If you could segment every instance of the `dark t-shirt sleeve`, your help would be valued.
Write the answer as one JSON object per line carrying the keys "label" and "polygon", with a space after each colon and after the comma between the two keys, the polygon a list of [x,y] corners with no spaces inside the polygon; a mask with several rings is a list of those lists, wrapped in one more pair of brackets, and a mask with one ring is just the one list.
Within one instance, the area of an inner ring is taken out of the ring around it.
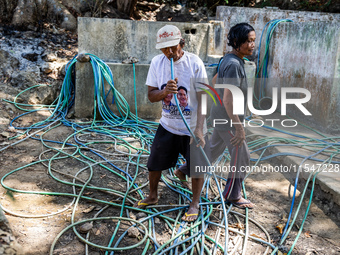
{"label": "dark t-shirt sleeve", "polygon": [[217,82],[217,84],[227,84],[234,85],[238,87],[240,87],[241,83],[240,70],[240,65],[237,63],[233,62],[229,62],[226,66],[222,66],[219,70]]}
{"label": "dark t-shirt sleeve", "polygon": [[[242,92],[244,96],[243,98],[245,107],[246,110],[247,88],[246,75],[245,73],[243,60],[242,60],[233,54],[227,54],[224,58],[220,65],[217,79],[216,84],[234,85],[239,88]],[[211,119],[223,119],[228,120],[228,124],[220,125],[216,125],[216,130],[233,130],[235,126],[230,126],[229,117],[223,104],[213,104],[211,108]],[[224,88],[215,88],[220,98],[222,99],[224,95]],[[243,122],[244,115],[239,115],[240,121]]]}

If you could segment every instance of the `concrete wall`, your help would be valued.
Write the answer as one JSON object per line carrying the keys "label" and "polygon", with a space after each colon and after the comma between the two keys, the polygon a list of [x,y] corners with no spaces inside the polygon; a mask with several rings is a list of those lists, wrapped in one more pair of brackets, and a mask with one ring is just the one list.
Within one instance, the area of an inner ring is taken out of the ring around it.
{"label": "concrete wall", "polygon": [[[94,89],[94,81],[91,64],[89,62],[85,63],[76,62],[76,82],[75,113],[75,117],[93,117]],[[136,74],[136,82],[137,102],[138,116],[147,119],[155,119],[160,118],[161,110],[161,103],[150,103],[147,97],[147,87],[145,83],[149,67],[147,64],[139,64],[135,66]],[[135,113],[134,94],[133,69],[132,64],[107,63],[113,74],[115,88],[122,94],[129,104],[131,113]],[[245,67],[248,77],[254,77],[256,68],[254,62],[247,62]],[[205,67],[210,81],[216,72],[216,67]],[[107,100],[110,107],[115,113],[119,113],[116,109],[115,105],[111,105],[112,97],[112,93]],[[254,80],[250,80],[250,86],[253,86]],[[106,84],[106,92],[110,89]]]}
{"label": "concrete wall", "polygon": [[[84,18],[78,18],[78,35],[79,53],[91,53],[106,61],[119,63],[130,56],[138,58],[140,63],[149,64],[154,56],[160,54],[160,50],[155,49],[157,31],[170,22],[159,22],[137,21],[114,19]],[[207,23],[189,23],[171,22],[171,24],[176,26],[181,30],[182,36],[186,40],[185,50],[197,54],[204,62],[215,63],[223,54],[223,45],[224,31],[222,22],[218,21]]]}
{"label": "concrete wall", "polygon": [[[149,65],[153,57],[161,53],[160,50],[155,49],[157,31],[169,22],[154,22],[113,19],[78,18],[78,35],[79,53],[92,53],[108,63],[112,71],[114,79],[115,86],[118,90],[126,99],[131,107],[131,111],[135,113],[134,104],[133,81],[133,70],[131,64],[119,64],[125,59],[131,56],[140,59],[136,66],[136,75],[137,101],[139,116],[146,118],[159,118],[161,111],[160,104],[151,104],[147,98],[147,87],[145,83]],[[186,23],[170,22],[181,30],[182,36],[185,40],[185,50],[199,55],[202,60],[207,63],[217,63],[223,53],[223,45],[224,31],[222,22],[218,21],[207,23]],[[93,74],[89,63],[81,63],[77,62],[76,87],[75,112],[76,117],[93,117]],[[206,68],[211,79],[215,73],[215,68]],[[114,105],[111,109],[115,110]]]}
{"label": "concrete wall", "polygon": [[[268,69],[268,83],[266,91],[267,95],[271,95],[271,88],[280,84],[279,86],[292,87],[302,87],[308,89],[311,93],[311,100],[304,105],[312,114],[312,116],[305,116],[294,106],[288,108],[288,116],[296,117],[309,125],[325,132],[329,132],[333,133],[340,132],[340,44],[340,35],[339,24],[327,22],[305,22],[303,23],[284,23],[279,25],[274,33],[269,49],[269,53],[270,59]],[[298,97],[298,95],[291,95],[291,97]]]}
{"label": "concrete wall", "polygon": [[246,22],[250,24],[254,27],[256,34],[257,38],[256,43],[256,49],[250,59],[253,60],[257,57],[258,51],[257,52],[262,31],[267,23],[271,20],[276,19],[290,19],[296,22],[321,21],[325,21],[332,22],[339,25],[340,21],[340,14],[328,13],[313,12],[297,11],[285,10],[271,9],[261,8],[263,9],[255,8],[235,7],[221,6],[217,6],[216,16],[218,20],[223,21],[224,27],[224,49],[227,51],[231,50],[231,46],[227,46],[227,35],[231,27],[236,24],[242,22]]}
{"label": "concrete wall", "polygon": [[[288,115],[313,127],[325,132],[335,133],[340,131],[340,86],[339,82],[340,68],[339,59],[340,51],[339,34],[340,14],[330,13],[310,12],[270,9],[247,8],[219,6],[217,9],[217,18],[223,22],[225,31],[224,44],[227,51],[232,49],[227,44],[227,35],[231,27],[236,24],[242,22],[246,22],[250,24],[254,27],[257,36],[256,45],[256,50],[249,59],[256,60],[259,52],[258,48],[262,31],[267,23],[271,20],[276,19],[290,19],[294,21],[293,23],[282,23],[276,28],[271,42],[269,46],[269,58],[268,77],[266,95],[271,96],[271,91],[272,87],[300,87],[308,89],[311,92],[312,98],[305,106],[312,114],[312,116],[306,116],[294,106],[288,108]],[[264,38],[261,44],[261,59],[264,55],[265,43]],[[298,97],[300,94],[294,94],[290,97]],[[259,89],[256,84],[256,89]]]}

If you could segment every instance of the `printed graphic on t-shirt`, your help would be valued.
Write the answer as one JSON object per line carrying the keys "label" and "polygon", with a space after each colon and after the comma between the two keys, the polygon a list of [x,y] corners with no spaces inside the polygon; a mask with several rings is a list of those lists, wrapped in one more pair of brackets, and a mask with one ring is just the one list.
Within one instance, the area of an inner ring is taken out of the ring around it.
{"label": "printed graphic on t-shirt", "polygon": [[[163,112],[167,117],[172,119],[174,118],[178,118],[180,114],[180,113],[176,104],[174,96],[176,96],[181,110],[184,116],[190,116],[191,114],[190,108],[189,105],[189,94],[187,89],[183,86],[179,86],[178,88],[178,92],[176,95],[172,94],[168,94],[162,101],[162,108]],[[161,89],[165,88],[166,84],[161,85]]]}

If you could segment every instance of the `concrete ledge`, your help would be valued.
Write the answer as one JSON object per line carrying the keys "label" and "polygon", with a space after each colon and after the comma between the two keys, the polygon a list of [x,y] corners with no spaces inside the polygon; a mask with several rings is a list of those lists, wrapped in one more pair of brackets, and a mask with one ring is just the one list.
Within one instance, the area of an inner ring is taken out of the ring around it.
{"label": "concrete ledge", "polygon": [[[318,195],[323,198],[330,200],[340,206],[340,171],[335,172],[326,172],[325,168],[325,171],[318,174],[316,178],[316,187],[314,196]],[[251,135],[248,140],[254,140],[260,137],[268,137],[273,138],[278,137],[302,141],[305,139],[291,136],[274,130],[264,128],[247,128],[246,131],[247,135]],[[315,153],[315,151],[311,151],[305,148],[293,146],[274,146],[267,149],[265,156],[281,153],[293,153],[303,155],[306,157]],[[297,170],[303,159],[303,158],[292,156],[278,156],[270,160],[273,165],[285,165]],[[308,129],[300,126],[292,128],[286,128],[283,130],[298,135],[306,136],[313,138],[320,139],[323,137]],[[313,163],[317,169],[317,164],[321,164],[323,162],[318,162],[311,160],[306,160],[303,165],[303,170],[300,174],[300,178],[307,180],[311,172],[311,170]],[[286,178],[294,184],[293,182],[296,176],[296,172],[292,171],[289,173],[285,173]],[[326,154],[321,154],[315,157],[323,160],[327,158]],[[333,171],[336,166],[339,169],[340,165],[333,165]],[[275,116],[276,120],[281,117]],[[332,171],[329,167],[327,171]],[[250,156],[254,158],[254,155]]]}
{"label": "concrete ledge", "polygon": [[[75,107],[75,116],[79,118],[88,117],[93,117],[94,105],[94,77],[90,62],[82,63],[77,61],[76,66],[76,84]],[[136,88],[137,100],[138,116],[147,119],[157,119],[161,117],[161,103],[150,103],[147,96],[147,87],[145,83],[149,67],[149,64],[135,64],[136,78]],[[133,64],[127,64],[107,63],[111,70],[113,75],[114,83],[115,88],[120,92],[129,104],[131,113],[135,113],[134,87],[133,72]],[[254,77],[256,68],[255,64],[252,62],[246,62],[245,67],[248,77]],[[112,94],[110,94],[107,99],[110,109],[118,115],[117,107],[112,102]],[[216,73],[216,67],[206,67],[209,82]],[[107,83],[105,86],[105,93],[109,92],[109,87]],[[254,80],[250,79],[250,86],[253,86]]]}
{"label": "concrete ledge", "polygon": [[[94,105],[94,77],[90,62],[84,63],[77,62],[76,67],[77,76],[76,77],[75,117],[93,117]],[[147,119],[157,119],[161,117],[161,102],[152,103],[148,100],[147,93],[148,89],[145,83],[149,67],[149,64],[135,64],[136,80],[136,86],[137,102],[138,116]],[[131,113],[135,113],[134,87],[133,68],[133,64],[127,64],[107,63],[111,70],[113,75],[114,83],[115,88],[119,91],[129,104]],[[116,106],[112,102],[112,94],[109,94],[107,101],[111,109],[114,113],[119,114]],[[208,78],[210,79],[216,74],[216,67],[207,67]],[[105,93],[108,93],[109,87],[107,83],[105,83]]]}

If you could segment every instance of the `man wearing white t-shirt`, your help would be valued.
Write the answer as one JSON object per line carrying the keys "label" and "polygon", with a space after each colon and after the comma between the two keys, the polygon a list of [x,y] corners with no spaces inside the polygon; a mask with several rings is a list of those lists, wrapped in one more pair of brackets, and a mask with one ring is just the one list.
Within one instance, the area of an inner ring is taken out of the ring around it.
{"label": "man wearing white t-shirt", "polygon": [[[156,49],[160,49],[163,54],[157,55],[152,59],[147,78],[146,84],[148,87],[148,97],[151,102],[157,102],[162,101],[166,98],[168,94],[178,94],[178,87],[184,87],[191,96],[188,100],[190,104],[188,107],[187,114],[183,114],[185,119],[192,129],[199,142],[200,146],[205,147],[205,142],[204,135],[206,131],[204,119],[200,113],[201,107],[198,107],[200,103],[200,94],[202,90],[198,90],[199,86],[192,82],[195,79],[207,79],[206,71],[202,60],[194,54],[183,51],[184,41],[181,36],[181,31],[175,26],[171,25],[167,25],[158,30]],[[185,124],[176,105],[175,99],[173,96],[170,109],[162,109],[162,116],[152,145],[151,152],[148,162],[150,192],[148,197],[135,203],[134,207],[144,208],[148,205],[152,205],[158,203],[158,184],[163,170],[176,166],[179,154],[182,154],[186,161],[186,165],[175,171],[175,174],[180,180],[185,181],[186,175],[190,177],[190,133]],[[192,177],[192,187],[193,197],[188,210],[182,218],[182,220],[189,221],[196,221],[199,211],[199,200],[204,180],[202,175],[196,175]],[[174,62],[174,74],[175,80],[171,80],[171,57]],[[166,84],[164,88],[161,87]]]}

